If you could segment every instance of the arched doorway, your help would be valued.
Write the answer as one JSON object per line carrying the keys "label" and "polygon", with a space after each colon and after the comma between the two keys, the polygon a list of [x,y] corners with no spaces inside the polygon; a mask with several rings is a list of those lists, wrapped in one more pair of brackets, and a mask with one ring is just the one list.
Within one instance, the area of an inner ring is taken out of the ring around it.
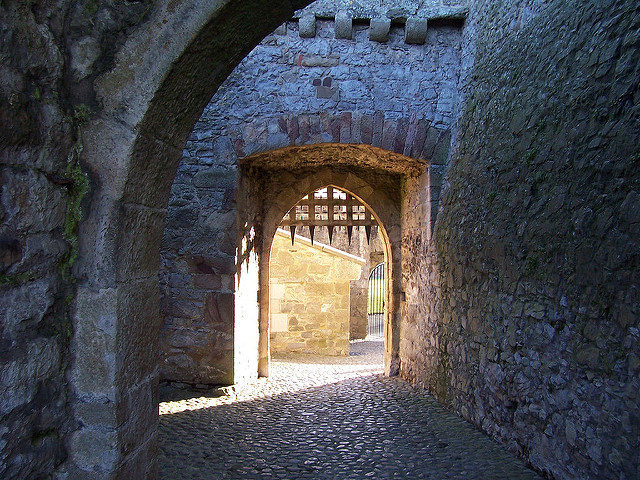
{"label": "arched doorway", "polygon": [[[369,272],[369,257],[379,226],[374,213],[351,194],[334,185],[328,185],[307,193],[286,213],[279,226],[271,245],[269,272],[269,295],[270,353],[339,356],[350,355],[353,323],[366,323],[366,309],[359,308],[361,303],[366,305],[366,292],[352,286]],[[380,288],[380,294],[385,295],[386,288]],[[378,335],[382,341],[382,327]],[[381,317],[380,326],[385,322]]]}
{"label": "arched doorway", "polygon": [[[295,203],[310,191],[329,185],[333,185],[351,194],[370,209],[380,227],[379,232],[384,244],[386,263],[386,276],[388,280],[385,343],[385,374],[394,375],[399,372],[399,363],[401,279],[401,253],[400,184],[401,176],[392,172],[386,173],[355,167],[349,168],[348,173],[338,167],[307,168],[296,172],[258,168],[259,159],[250,159],[244,165],[240,186],[248,192],[268,192],[262,200],[262,212],[260,224],[261,237],[259,250],[260,280],[257,292],[260,303],[259,338],[259,356],[258,373],[263,376],[269,376],[269,258],[273,237],[284,216]],[[250,225],[250,214],[240,211],[240,223]],[[349,149],[345,149],[342,157],[335,157],[336,161],[348,162]],[[274,157],[282,152],[274,151]]]}

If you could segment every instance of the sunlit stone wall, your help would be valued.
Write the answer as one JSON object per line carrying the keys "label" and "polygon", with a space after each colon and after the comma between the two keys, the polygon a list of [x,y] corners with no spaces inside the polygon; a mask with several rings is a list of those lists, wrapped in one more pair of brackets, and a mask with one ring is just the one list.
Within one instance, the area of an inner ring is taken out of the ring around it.
{"label": "sunlit stone wall", "polygon": [[319,243],[312,245],[309,240],[297,236],[292,246],[290,234],[279,229],[274,239],[271,252],[270,271],[270,303],[271,349],[272,353],[298,353],[332,355],[348,355],[349,349],[350,298],[350,281],[359,278],[366,261],[342,251]]}

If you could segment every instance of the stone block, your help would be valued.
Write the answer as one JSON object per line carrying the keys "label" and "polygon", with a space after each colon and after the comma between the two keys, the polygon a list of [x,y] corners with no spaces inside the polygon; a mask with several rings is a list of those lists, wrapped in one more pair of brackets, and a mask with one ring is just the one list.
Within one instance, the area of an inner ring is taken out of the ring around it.
{"label": "stone block", "polygon": [[153,479],[158,478],[158,467],[157,463],[158,449],[157,435],[153,435],[139,448],[130,455],[125,457],[123,462],[113,480],[149,479]]}
{"label": "stone block", "polygon": [[[119,425],[116,416],[116,404],[106,399],[98,399],[95,401],[86,401],[80,400],[73,405],[75,417],[85,426],[105,426],[111,428],[115,428]],[[88,396],[84,398],[92,398]]]}
{"label": "stone block", "polygon": [[96,470],[106,472],[110,472],[115,470],[120,458],[117,435],[116,430],[103,428],[97,429],[82,427],[70,435],[69,446],[70,458],[79,469],[91,472]]}
{"label": "stone block", "polygon": [[38,383],[48,381],[61,367],[60,348],[55,339],[38,338],[28,343],[25,358],[15,360],[4,364],[0,376],[0,382],[2,386],[2,396],[0,396],[0,416],[4,416],[16,408],[26,405],[35,397],[38,387]]}
{"label": "stone block", "polygon": [[344,11],[336,12],[335,19],[335,38],[340,39],[352,39],[353,31],[353,26],[352,17],[348,13]]}
{"label": "stone block", "polygon": [[91,74],[93,65],[100,55],[101,52],[99,42],[96,38],[88,36],[71,43],[70,49],[70,67],[75,81],[79,81],[85,78]]}
{"label": "stone block", "polygon": [[160,321],[158,297],[159,293],[157,280],[152,278],[119,285],[117,299],[117,314],[118,322],[116,336],[116,363],[118,375],[116,384],[122,389],[127,389],[139,383],[154,373],[159,363],[158,348]]}
{"label": "stone block", "polygon": [[[168,202],[169,195],[174,178],[174,172],[177,164],[182,158],[182,150],[160,140],[152,139],[139,135],[136,144],[136,150],[132,155],[133,159],[124,189],[122,202],[139,204],[154,208],[165,208]],[[154,162],[145,162],[143,158],[153,158]]]}
{"label": "stone block", "polygon": [[288,315],[285,313],[279,314],[273,313],[270,318],[271,322],[270,328],[272,332],[286,332],[288,325]]}
{"label": "stone block", "polygon": [[302,16],[299,20],[299,33],[300,37],[305,38],[311,38],[315,37],[316,33],[316,18],[314,14],[308,14]]}
{"label": "stone block", "polygon": [[157,435],[158,415],[158,401],[157,394],[158,390],[157,379],[152,378],[122,392],[118,400],[117,417],[119,424],[118,438],[120,443],[120,450],[125,455],[129,454],[151,439],[155,439]]}
{"label": "stone block", "polygon": [[6,291],[0,292],[0,305],[3,305],[3,310],[0,314],[0,323],[4,328],[3,334],[8,337],[12,337],[19,334],[21,329],[28,325],[30,329],[36,327],[42,320],[46,313],[53,304],[56,291],[55,284],[56,278],[49,278],[28,283]]}
{"label": "stone block", "polygon": [[151,209],[141,205],[127,204],[121,209],[120,232],[117,248],[117,277],[118,281],[130,281],[134,279],[156,277],[158,270],[158,258],[165,222],[165,213],[160,210]]}
{"label": "stone block", "polygon": [[103,289],[96,292],[87,288],[78,288],[75,307],[73,347],[75,358],[71,373],[71,381],[77,394],[92,396],[105,399],[115,400],[114,384],[115,380],[115,355],[116,347],[115,343],[117,316],[115,307],[117,303],[117,289]]}
{"label": "stone block", "polygon": [[407,19],[405,27],[405,42],[408,44],[424,44],[426,40],[427,30],[427,23],[428,23],[426,18],[411,17]]}
{"label": "stone block", "polygon": [[[338,65],[340,60],[338,56],[334,55],[315,55],[304,55],[300,60],[300,65],[307,67],[333,67]],[[315,79],[319,81],[314,81],[314,85],[318,87],[327,85],[320,84],[319,79]]]}
{"label": "stone block", "polygon": [[48,180],[44,174],[30,170],[23,170],[5,168],[0,168],[0,183],[2,187],[1,201],[3,218],[0,228],[0,234],[7,232],[24,236],[37,232],[49,231],[61,227],[64,223],[66,207],[66,190]]}
{"label": "stone block", "polygon": [[388,41],[391,22],[390,18],[382,17],[374,18],[370,20],[369,39],[372,41],[383,43]]}

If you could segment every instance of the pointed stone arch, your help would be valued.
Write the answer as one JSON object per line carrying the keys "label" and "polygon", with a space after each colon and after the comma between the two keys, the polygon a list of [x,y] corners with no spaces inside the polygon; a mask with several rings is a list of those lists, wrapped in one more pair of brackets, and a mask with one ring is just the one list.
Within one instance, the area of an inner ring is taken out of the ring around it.
{"label": "pointed stone arch", "polygon": [[[264,230],[261,257],[260,288],[260,314],[259,373],[268,376],[269,349],[269,267],[272,242],[277,228],[285,213],[308,191],[333,186],[352,195],[372,212],[379,225],[378,232],[382,239],[387,268],[386,277],[388,281],[385,287],[385,298],[387,306],[385,322],[385,374],[396,375],[399,370],[399,362],[400,296],[401,240],[400,217],[400,205],[370,183],[355,174],[338,172],[329,167],[324,167],[303,175],[296,181],[286,185],[276,181],[283,188],[279,191],[272,191],[274,201],[265,206],[264,215]],[[307,189],[302,187],[308,185]]]}

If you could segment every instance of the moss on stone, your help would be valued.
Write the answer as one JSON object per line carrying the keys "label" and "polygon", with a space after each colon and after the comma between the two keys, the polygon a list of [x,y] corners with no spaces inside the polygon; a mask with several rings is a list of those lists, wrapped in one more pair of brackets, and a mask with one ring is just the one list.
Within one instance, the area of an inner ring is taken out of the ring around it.
{"label": "moss on stone", "polygon": [[531,166],[533,163],[537,154],[537,150],[534,148],[530,148],[532,149],[527,150],[524,156],[524,159],[527,166]]}
{"label": "moss on stone", "polygon": [[535,255],[531,254],[526,257],[524,268],[524,272],[526,276],[531,276],[536,273],[540,265],[540,259]]}
{"label": "moss on stone", "polygon": [[81,204],[83,199],[89,191],[89,182],[79,163],[79,158],[82,151],[81,135],[78,135],[78,139],[69,156],[65,174],[70,181],[67,187],[67,206],[64,224],[63,236],[70,246],[68,253],[64,256],[60,266],[61,273],[64,280],[70,280],[70,271],[78,256],[78,234],[79,224],[82,219],[82,215]]}
{"label": "moss on stone", "polygon": [[79,125],[85,124],[90,117],[92,112],[90,108],[85,104],[79,104],[74,106],[73,111],[73,120]]}
{"label": "moss on stone", "polygon": [[35,279],[36,277],[35,273],[31,272],[24,272],[19,274],[9,275],[0,275],[0,286],[8,286],[13,287],[18,286],[31,281]]}
{"label": "moss on stone", "polygon": [[87,16],[94,16],[98,9],[98,7],[97,3],[93,0],[86,0],[84,3],[84,10]]}

